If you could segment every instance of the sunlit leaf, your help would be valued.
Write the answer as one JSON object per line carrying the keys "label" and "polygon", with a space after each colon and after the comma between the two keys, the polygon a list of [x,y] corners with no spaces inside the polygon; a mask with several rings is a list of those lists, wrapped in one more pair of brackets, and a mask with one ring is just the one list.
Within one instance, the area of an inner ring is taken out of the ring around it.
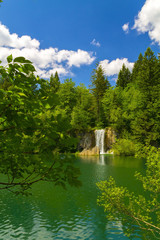
{"label": "sunlit leaf", "polygon": [[12,62],[13,59],[12,54],[7,57],[7,61],[8,63]]}
{"label": "sunlit leaf", "polygon": [[32,62],[28,60],[23,57],[18,57],[14,59],[14,62],[23,63],[32,63]]}

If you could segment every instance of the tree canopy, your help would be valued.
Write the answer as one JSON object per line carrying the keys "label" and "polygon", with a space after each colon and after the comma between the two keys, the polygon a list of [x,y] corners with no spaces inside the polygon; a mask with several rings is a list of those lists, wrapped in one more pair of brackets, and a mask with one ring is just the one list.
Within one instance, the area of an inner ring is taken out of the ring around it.
{"label": "tree canopy", "polygon": [[131,74],[128,68],[125,68],[127,67],[123,64],[122,68],[119,73],[118,76],[117,83],[116,81],[116,86],[121,87],[124,89],[127,85],[127,84],[131,82]]}
{"label": "tree canopy", "polygon": [[7,59],[9,65],[5,67],[1,66],[0,69],[0,149],[0,172],[8,176],[7,177],[6,181],[0,183],[2,189],[13,189],[13,187],[19,187],[15,191],[24,193],[24,190],[28,189],[34,182],[41,180],[52,181],[56,184],[60,184],[64,186],[66,181],[73,185],[79,184],[77,178],[78,174],[78,170],[75,168],[68,157],[62,161],[52,154],[58,148],[68,148],[75,143],[67,132],[68,125],[63,125],[64,117],[60,112],[58,113],[54,110],[56,106],[56,96],[50,90],[48,82],[34,75],[35,70],[31,62],[22,57],[12,59],[12,54]]}
{"label": "tree canopy", "polygon": [[111,176],[107,181],[103,181],[97,184],[100,191],[100,194],[98,198],[98,204],[104,207],[108,219],[113,220],[117,219],[121,220],[125,229],[125,233],[129,236],[134,232],[134,228],[131,226],[139,226],[143,232],[145,239],[152,239],[160,237],[160,151],[153,147],[142,149],[144,157],[144,153],[147,159],[146,166],[146,171],[145,175],[138,173],[135,174],[136,179],[142,183],[143,189],[147,192],[147,196],[144,196],[144,193],[138,196],[134,193],[129,192],[127,188],[119,186],[117,186],[115,181]]}
{"label": "tree canopy", "polygon": [[103,115],[102,100],[106,90],[110,87],[110,84],[106,76],[105,75],[101,65],[97,64],[97,68],[93,70],[93,73],[91,77],[91,81],[92,85],[90,87],[92,93],[95,98],[96,103],[97,115],[97,124],[101,124],[103,121]]}
{"label": "tree canopy", "polygon": [[[108,124],[116,130],[118,138],[117,142],[113,145],[113,150],[115,154],[134,155],[136,152],[139,157],[144,157],[147,159],[146,168],[146,174],[136,173],[135,175],[136,179],[140,181],[145,192],[147,192],[147,198],[143,191],[141,195],[136,196],[136,194],[129,192],[127,188],[117,186],[115,181],[111,176],[108,180],[98,183],[100,194],[98,200],[98,204],[104,207],[105,212],[107,212],[107,218],[112,219],[120,219],[123,225],[126,234],[131,236],[134,230],[133,226],[138,225],[143,232],[146,239],[160,238],[160,188],[159,190],[160,182],[160,112],[159,108],[160,102],[160,61],[149,47],[144,54],[144,57],[141,53],[138,59],[135,63],[131,74],[125,74],[127,69],[123,66],[118,76],[116,87],[109,88],[105,93],[102,100],[105,117],[108,119]],[[130,77],[131,81],[127,81]]]}
{"label": "tree canopy", "polygon": [[[157,210],[153,212],[157,217],[157,223],[159,220],[159,207],[158,203],[159,199],[159,160],[160,134],[160,59],[156,57],[149,47],[144,54],[140,54],[138,59],[135,63],[131,74],[124,65],[119,74],[119,81],[115,87],[111,87],[100,65],[94,70],[91,79],[92,84],[88,90],[84,85],[76,86],[72,79],[67,79],[61,82],[57,73],[51,76],[49,80],[42,79],[35,75],[35,69],[31,62],[23,57],[13,59],[11,55],[7,58],[8,64],[6,67],[0,65],[0,173],[4,175],[4,181],[0,181],[0,189],[7,189],[19,193],[26,193],[33,183],[41,180],[48,181],[64,186],[68,183],[75,186],[81,185],[78,180],[79,170],[74,167],[72,159],[68,156],[59,157],[56,153],[77,152],[77,146],[79,133],[87,132],[102,127],[111,127],[116,131],[118,139],[113,148],[115,154],[119,154],[131,155],[135,154],[137,148],[145,149],[148,146],[148,156],[146,176],[137,173],[136,178],[140,180],[145,190],[150,192],[150,202],[143,196],[136,197],[126,189],[117,186],[113,178],[110,178],[107,182],[98,184],[104,198],[99,197],[99,204],[113,211],[110,216],[115,216],[117,207],[119,214],[122,214],[125,225],[126,220],[125,215],[134,221],[139,222],[142,228],[150,228],[155,232],[159,231],[159,225],[153,222],[152,215],[154,203]],[[112,198],[113,206],[108,201],[108,197]]]}

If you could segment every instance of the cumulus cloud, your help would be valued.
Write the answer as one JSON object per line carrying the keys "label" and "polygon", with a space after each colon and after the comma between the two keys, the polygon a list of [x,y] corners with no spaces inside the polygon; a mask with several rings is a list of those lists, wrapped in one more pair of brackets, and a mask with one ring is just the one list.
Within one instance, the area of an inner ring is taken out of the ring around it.
{"label": "cumulus cloud", "polygon": [[8,55],[12,54],[14,58],[20,56],[22,56],[32,61],[37,71],[37,73],[40,77],[47,78],[53,73],[57,71],[60,75],[64,75],[71,74],[71,67],[75,66],[76,67],[80,67],[83,65],[89,65],[96,59],[92,52],[89,52],[79,49],[76,51],[62,50],[58,50],[58,48],[52,48],[52,47],[45,49],[40,49],[40,43],[37,39],[33,39],[29,36],[25,36],[19,37],[16,33],[11,34],[8,28],[0,23],[0,60],[6,65],[6,59]]}
{"label": "cumulus cloud", "polygon": [[160,0],[146,0],[146,1],[135,20],[133,28],[134,29],[141,33],[145,33],[148,32],[150,38],[153,42],[157,42],[160,46]]}
{"label": "cumulus cloud", "polygon": [[121,69],[123,64],[125,64],[126,67],[129,68],[129,69],[131,72],[134,64],[134,63],[128,61],[128,59],[126,58],[121,59],[117,58],[117,59],[110,62],[107,59],[100,62],[100,64],[102,67],[106,76],[112,76],[118,74]]}
{"label": "cumulus cloud", "polygon": [[96,47],[100,47],[101,46],[99,42],[97,41],[95,40],[97,39],[93,39],[91,43],[89,44],[96,46]]}
{"label": "cumulus cloud", "polygon": [[127,33],[129,32],[129,22],[125,24],[122,26],[123,31]]}
{"label": "cumulus cloud", "polygon": [[24,47],[29,48],[39,48],[40,43],[39,42],[39,41],[35,39],[31,39],[31,37],[26,35],[25,35],[21,37],[17,37],[19,36],[15,33],[12,34],[10,33],[8,28],[0,22],[0,47],[6,47],[15,48],[19,49]]}

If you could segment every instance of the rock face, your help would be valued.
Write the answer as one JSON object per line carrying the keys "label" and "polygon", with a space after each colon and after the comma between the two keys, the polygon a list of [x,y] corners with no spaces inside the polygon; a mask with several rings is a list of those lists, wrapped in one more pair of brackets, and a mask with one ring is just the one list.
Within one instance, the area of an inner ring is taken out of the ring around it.
{"label": "rock face", "polygon": [[112,148],[113,143],[115,143],[116,134],[114,130],[110,127],[107,129],[106,128],[105,135],[105,141],[104,139],[105,143],[104,144],[105,148],[105,152],[106,152]]}
{"label": "rock face", "polygon": [[99,148],[96,146],[92,148],[87,150],[88,149],[84,149],[80,154],[80,156],[86,156],[99,155]]}
{"label": "rock face", "polygon": [[91,148],[95,147],[95,135],[93,131],[92,132],[80,133],[78,136],[78,137],[80,140],[79,144],[78,145],[78,151],[81,151],[85,149],[86,150],[93,149]]}
{"label": "rock face", "polygon": [[[97,130],[95,131],[84,133],[79,134],[80,142],[79,141],[78,151],[80,151],[80,155],[83,156],[99,155],[100,154],[100,150],[96,142],[97,136],[96,138],[97,131]],[[116,135],[115,131],[110,127],[106,129],[105,130],[104,137],[103,142],[104,140],[104,152],[102,153],[106,153],[109,150],[111,149],[113,143],[115,143],[115,139]],[[103,130],[98,130],[101,131]]]}

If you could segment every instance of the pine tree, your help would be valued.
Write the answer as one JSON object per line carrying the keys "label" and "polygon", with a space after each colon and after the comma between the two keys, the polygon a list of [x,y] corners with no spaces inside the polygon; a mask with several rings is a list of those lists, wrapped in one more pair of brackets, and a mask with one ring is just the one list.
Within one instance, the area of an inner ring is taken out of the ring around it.
{"label": "pine tree", "polygon": [[102,111],[103,113],[102,106],[102,102],[101,102],[106,90],[110,87],[110,84],[107,78],[106,76],[105,78],[104,72],[101,66],[97,64],[97,68],[93,70],[93,75],[92,73],[91,79],[92,85],[90,87],[91,91],[93,94],[95,98],[97,107],[97,121],[98,123],[102,122]]}
{"label": "pine tree", "polygon": [[127,85],[127,84],[131,82],[131,74],[128,68],[127,69],[124,63],[122,67],[122,68],[119,73],[118,76],[118,77],[117,81],[116,86],[120,87],[119,86],[123,88],[124,89]]}
{"label": "pine tree", "polygon": [[142,65],[143,56],[142,53],[140,53],[138,59],[134,64],[131,77],[132,78],[132,82],[136,83],[136,80],[139,72]]}
{"label": "pine tree", "polygon": [[137,81],[138,86],[141,91],[143,91],[143,93],[149,97],[151,96],[151,93],[154,86],[158,84],[159,79],[157,79],[157,73],[156,69],[158,68],[158,61],[153,51],[149,48],[147,48],[147,49],[142,60],[142,63],[140,68],[138,72]]}
{"label": "pine tree", "polygon": [[153,51],[149,48],[148,48],[145,53],[140,65],[139,64],[139,69],[137,72],[137,76],[135,75],[136,82],[136,86],[140,92],[141,96],[141,102],[138,107],[138,112],[137,110],[136,115],[132,125],[134,129],[134,135],[136,135],[140,142],[147,143],[154,145],[158,143],[156,142],[160,142],[160,138],[159,134],[160,128],[159,126],[160,116],[159,104],[160,100],[160,64]]}
{"label": "pine tree", "polygon": [[59,76],[58,75],[57,70],[55,74],[54,77],[52,73],[50,79],[50,86],[54,92],[57,92],[59,88],[60,84]]}

